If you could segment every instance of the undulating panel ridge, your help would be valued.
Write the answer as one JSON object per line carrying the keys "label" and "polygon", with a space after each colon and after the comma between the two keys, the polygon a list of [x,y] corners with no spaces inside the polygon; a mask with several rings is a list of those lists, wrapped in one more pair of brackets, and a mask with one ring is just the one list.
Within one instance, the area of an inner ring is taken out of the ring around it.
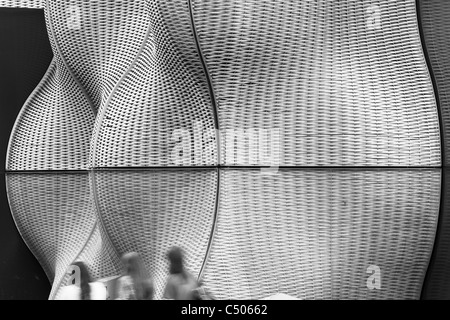
{"label": "undulating panel ridge", "polygon": [[70,170],[87,169],[88,165],[89,144],[95,117],[94,113],[84,93],[73,79],[58,57],[56,55],[43,79],[25,103],[17,119],[10,137],[6,166],[6,170]]}
{"label": "undulating panel ridge", "polygon": [[194,275],[198,275],[206,254],[214,217],[216,197],[217,174],[215,170],[200,169],[196,170],[175,170],[95,171],[91,172],[99,212],[104,229],[119,254],[134,251],[140,253],[147,269],[154,279],[155,285],[155,299],[161,298],[169,269],[166,254],[170,247],[176,245],[183,247],[186,254],[186,266]]}
{"label": "undulating panel ridge", "polygon": [[[91,167],[134,167],[157,166],[191,166],[212,165],[217,163],[214,114],[207,82],[197,50],[195,40],[192,34],[189,7],[185,1],[177,1],[138,1],[146,9],[145,16],[150,18],[147,34],[142,43],[142,49],[132,67],[117,86],[108,103],[103,106],[97,118],[91,148]],[[132,37],[142,40],[142,36],[131,33]],[[133,32],[144,30],[129,30]]]}
{"label": "undulating panel ridge", "polygon": [[[216,97],[221,134],[231,136],[234,130],[274,130],[280,137],[278,163],[287,166],[440,166],[440,143],[438,114],[432,85],[421,45],[414,0],[369,2],[349,0],[337,1],[282,1],[256,0],[248,1],[192,0],[193,16],[199,42]],[[250,151],[228,144],[226,137],[221,140],[221,163],[228,165],[245,165],[262,164],[255,147]],[[240,136],[250,135],[241,131]]]}
{"label": "undulating panel ridge", "polygon": [[107,0],[95,1],[65,1],[49,0],[46,9],[47,23],[61,55],[70,69],[86,90],[97,110],[107,101],[115,86],[130,67],[138,54],[149,30],[150,20],[148,5],[145,1],[111,1]]}
{"label": "undulating panel ridge", "polygon": [[101,236],[90,188],[88,173],[59,174],[51,172],[59,170],[87,170],[89,163],[89,148],[95,117],[95,109],[84,89],[68,68],[66,63],[59,53],[59,49],[49,31],[54,58],[43,79],[25,103],[17,119],[10,137],[6,168],[9,172],[30,171],[49,171],[42,174],[9,173],[7,183],[11,210],[16,226],[30,249],[44,268],[52,285],[49,299],[55,298],[61,286],[67,285],[67,268],[75,259],[84,258],[96,278],[119,274],[120,270],[119,259],[108,239]]}
{"label": "undulating panel ridge", "polygon": [[[59,289],[68,283],[67,267],[77,259],[85,261],[94,279],[120,274],[120,255],[132,251],[139,252],[155,283],[155,299],[161,299],[169,269],[166,253],[171,246],[180,245],[186,252],[186,267],[203,282],[218,299],[261,299],[280,292],[304,299],[419,299],[433,246],[439,213],[441,182],[441,164],[440,120],[433,85],[423,51],[414,0],[368,2],[349,0],[335,1],[201,0],[70,1],[48,0],[44,3],[46,21],[54,58],[44,78],[25,103],[10,136],[6,169],[10,171],[86,170],[78,173],[9,173],[7,179],[8,198],[17,228],[53,283],[50,299],[58,298]],[[446,146],[446,34],[440,25],[435,34],[432,16],[443,19],[448,6],[421,4],[424,34],[439,91]],[[281,170],[265,174],[257,166],[283,166]],[[426,169],[369,169],[364,167],[393,167],[430,167]],[[32,1],[0,1],[0,3],[29,6]],[[379,288],[373,289],[372,271],[380,275]],[[346,169],[314,169],[313,167],[363,167],[358,170]]]}
{"label": "undulating panel ridge", "polygon": [[114,275],[121,271],[118,266],[118,259],[109,243],[100,239],[93,199],[91,195],[88,172],[82,173],[7,173],[7,185],[9,202],[15,223],[25,242],[41,264],[53,286],[50,294],[50,298],[54,297],[61,285],[66,285],[63,280],[68,278],[67,268],[71,263],[81,257],[88,257],[87,262],[93,264],[94,276],[102,277]]}
{"label": "undulating panel ridge", "polygon": [[442,121],[442,127],[444,150],[446,154],[446,165],[450,164],[450,157],[448,153],[450,149],[450,56],[450,2],[446,1],[428,1],[420,0],[418,9],[420,14],[424,45],[428,55],[437,88],[437,94],[439,99]]}
{"label": "undulating panel ridge", "polygon": [[[122,265],[120,259],[115,249],[111,244],[108,237],[106,237],[102,234],[100,226],[97,221],[91,234],[85,243],[84,247],[75,260],[83,261],[86,265],[93,280],[104,279],[108,277],[121,275],[122,269]],[[71,279],[67,271],[58,283],[54,282],[54,288],[53,293],[50,297],[50,299],[59,299],[60,289],[65,286],[70,284]]]}
{"label": "undulating panel ridge", "polygon": [[[208,259],[202,277],[205,284],[219,299],[261,299],[281,292],[302,299],[418,299],[433,246],[438,215],[440,196],[441,170],[430,170],[374,171],[306,170],[284,170],[275,175],[261,175],[258,170],[222,170],[220,180],[220,193],[217,225]],[[378,266],[381,277],[381,288],[370,290],[369,278]]]}

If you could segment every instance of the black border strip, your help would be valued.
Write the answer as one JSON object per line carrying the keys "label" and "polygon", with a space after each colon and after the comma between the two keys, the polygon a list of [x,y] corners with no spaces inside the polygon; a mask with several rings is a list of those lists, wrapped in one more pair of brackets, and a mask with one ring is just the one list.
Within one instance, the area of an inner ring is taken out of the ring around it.
{"label": "black border strip", "polygon": [[420,7],[420,0],[416,0],[416,9],[418,25],[419,33],[424,55],[432,83],[437,106],[441,138],[441,165],[442,167],[446,166],[445,147],[445,130],[444,130],[442,113],[440,99],[438,86],[429,55],[426,43],[425,36],[422,24],[422,15]]}
{"label": "black border strip", "polygon": [[427,289],[430,276],[430,266],[434,265],[436,260],[437,250],[436,242],[440,237],[440,227],[442,223],[442,212],[444,207],[445,183],[445,175],[444,171],[446,166],[445,147],[445,130],[444,130],[442,113],[438,87],[436,79],[426,44],[425,35],[422,22],[421,0],[415,0],[417,19],[417,23],[420,35],[420,38],[424,55],[433,86],[434,94],[436,100],[439,122],[441,138],[441,170],[442,168],[441,177],[441,192],[440,205],[438,215],[438,219],[436,227],[435,238],[433,243],[433,247],[423,281],[420,296],[420,300],[425,300],[424,293]]}
{"label": "black border strip", "polygon": [[[436,227],[435,238],[433,244],[433,248],[431,253],[429,257],[428,265],[425,271],[425,274],[423,278],[422,286],[420,296],[420,300],[432,300],[436,298],[428,298],[429,294],[426,292],[431,291],[433,294],[433,288],[428,286],[431,276],[431,271],[436,263],[439,239],[440,239],[443,222],[442,221],[443,217],[443,213],[445,209],[445,204],[444,197],[446,188],[445,187],[447,178],[446,177],[446,171],[447,171],[444,167],[441,171],[441,185],[442,183],[440,204],[438,218],[436,223]],[[439,297],[439,299],[445,299],[449,297]]]}

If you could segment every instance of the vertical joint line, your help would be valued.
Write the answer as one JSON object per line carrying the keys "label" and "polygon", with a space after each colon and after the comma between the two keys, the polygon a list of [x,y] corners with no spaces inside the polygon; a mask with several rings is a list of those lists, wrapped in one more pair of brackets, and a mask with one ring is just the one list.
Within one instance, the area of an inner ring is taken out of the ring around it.
{"label": "vertical joint line", "polygon": [[206,264],[209,259],[211,249],[217,226],[218,212],[220,193],[220,165],[221,161],[220,136],[220,128],[218,112],[218,107],[213,85],[211,77],[203,54],[195,25],[194,12],[192,0],[188,0],[188,4],[191,26],[193,35],[199,58],[203,68],[208,87],[209,95],[211,100],[213,116],[214,117],[216,137],[217,159],[217,167],[216,172],[217,174],[216,195],[214,213],[210,236],[205,255],[205,257],[198,275],[198,279],[201,280],[206,266]]}
{"label": "vertical joint line", "polygon": [[217,156],[217,165],[220,166],[221,159],[220,142],[220,129],[218,111],[218,107],[213,85],[211,77],[202,51],[197,32],[196,28],[195,23],[192,0],[188,0],[188,4],[190,17],[191,26],[194,39],[197,50],[204,72],[208,87],[209,94],[211,101],[214,120],[215,124]]}
{"label": "vertical joint line", "polygon": [[445,146],[445,133],[440,100],[439,95],[439,91],[426,44],[425,35],[422,23],[421,0],[416,0],[415,2],[417,23],[423,52],[431,80],[435,97],[439,123],[441,152],[441,190],[437,221],[435,229],[435,236],[433,244],[433,248],[430,256],[429,257],[428,264],[423,277],[422,286],[419,298],[422,300],[426,298],[427,285],[430,275],[430,266],[433,265],[436,258],[437,250],[436,242],[438,241],[440,235],[439,228],[442,222],[442,216],[444,208],[445,180],[446,153]]}
{"label": "vertical joint line", "polygon": [[215,234],[217,226],[218,214],[219,201],[220,195],[220,176],[221,172],[220,168],[216,168],[217,177],[215,205],[214,212],[213,220],[208,244],[204,260],[201,267],[198,277],[200,281],[203,276],[203,275],[207,262],[209,259],[211,249]]}
{"label": "vertical joint line", "polygon": [[425,38],[424,30],[422,24],[422,15],[420,5],[421,0],[416,0],[415,3],[416,7],[416,11],[417,23],[423,52],[432,83],[436,104],[438,116],[440,133],[441,137],[440,141],[441,147],[441,167],[444,167],[446,162],[445,147],[445,132],[443,124],[444,124],[443,120],[438,86],[436,80],[433,69],[431,61],[429,56]]}

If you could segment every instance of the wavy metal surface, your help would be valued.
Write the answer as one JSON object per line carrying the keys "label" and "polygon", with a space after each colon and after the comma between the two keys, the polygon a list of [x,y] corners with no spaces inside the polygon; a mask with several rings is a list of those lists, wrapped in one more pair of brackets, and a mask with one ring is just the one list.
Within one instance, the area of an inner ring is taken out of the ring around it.
{"label": "wavy metal surface", "polygon": [[90,268],[94,277],[104,277],[117,274],[120,270],[118,257],[114,255],[111,245],[100,238],[93,200],[91,194],[88,173],[7,173],[7,180],[8,198],[15,223],[25,242],[36,257],[53,285],[49,298],[52,299],[57,293],[61,286],[66,284],[68,278],[67,267],[77,259],[83,258]]}
{"label": "wavy metal surface", "polygon": [[[208,1],[192,0],[193,14],[199,41],[218,101],[219,126],[226,137],[234,129],[279,129],[281,134],[280,165],[291,166],[440,166],[439,122],[433,89],[420,41],[414,0],[389,2],[384,1],[375,6],[362,1],[288,1],[276,2],[267,0],[239,1]],[[245,165],[262,164],[257,152],[228,147],[223,138],[221,145],[221,165]],[[376,14],[380,13],[380,28],[370,23]],[[232,157],[233,150],[242,156],[237,159]]]}
{"label": "wavy metal surface", "polygon": [[174,245],[178,245],[184,248],[186,255],[186,267],[194,274],[199,273],[206,253],[214,216],[216,193],[217,174],[215,170],[158,170],[120,171],[92,171],[92,176],[95,196],[102,223],[113,245],[119,254],[134,251],[140,253],[147,269],[153,277],[155,282],[155,299],[161,298],[169,269],[166,254],[169,248]]}
{"label": "wavy metal surface", "polygon": [[[303,299],[418,299],[433,245],[439,209],[441,172],[437,170],[374,171],[306,170],[285,170],[276,175],[268,176],[261,175],[258,170],[225,170],[221,172],[220,200],[217,227],[211,250],[202,278],[208,288],[220,299],[260,299],[278,293],[282,293]],[[366,283],[370,275],[365,272],[371,264],[381,268],[381,290],[369,290]]]}
{"label": "wavy metal surface", "polygon": [[[273,176],[261,175],[258,170],[205,168],[219,165],[265,165],[261,161],[261,140],[256,147],[249,145],[248,130],[281,130],[281,166],[411,166],[436,167],[441,165],[439,121],[433,87],[422,50],[413,0],[380,3],[381,17],[380,28],[367,24],[376,7],[353,1],[231,1],[68,1],[48,0],[45,9],[47,26],[55,58],[43,80],[26,102],[13,131],[8,152],[7,170],[94,170],[78,175],[38,175],[10,174],[7,181],[11,207],[18,229],[54,283],[50,298],[57,297],[59,287],[67,283],[66,267],[76,258],[86,260],[95,278],[118,274],[120,254],[137,250],[155,280],[156,298],[161,298],[168,267],[165,255],[171,245],[180,245],[186,250],[187,266],[193,273],[200,273],[210,290],[220,299],[258,299],[280,292],[307,299],[418,299],[433,244],[438,215],[441,170],[357,171],[332,171],[285,169]],[[382,290],[367,290],[367,269],[372,263],[382,269]],[[240,130],[234,148],[226,142],[233,130]],[[125,167],[156,167],[148,170],[116,170]],[[220,151],[217,147],[216,127],[220,128]],[[229,159],[232,151],[239,157]]]}
{"label": "wavy metal surface", "polygon": [[[190,18],[187,4],[182,1],[138,1],[145,10],[145,17],[150,18],[146,37],[142,29],[128,34],[130,38],[142,45],[142,49],[136,57],[134,64],[116,87],[114,93],[99,112],[94,131],[91,148],[92,157],[91,167],[132,167],[186,165],[209,165],[217,163],[215,140],[203,135],[203,130],[215,129],[214,117],[205,76],[197,53],[194,39],[190,32]],[[186,162],[180,163],[173,158],[182,133],[177,137],[175,130],[187,130],[187,139],[197,142],[204,152],[198,153],[200,158],[196,159],[192,149],[186,157]],[[201,130],[196,130],[197,123]]]}
{"label": "wavy metal surface", "polygon": [[87,169],[89,145],[95,116],[85,96],[76,83],[71,77],[60,60],[55,56],[44,78],[25,103],[17,119],[10,137],[6,166],[6,170],[74,170]]}
{"label": "wavy metal surface", "polygon": [[110,1],[106,0],[96,1],[71,1],[69,2],[52,0],[47,3],[46,11],[48,17],[47,21],[53,32],[53,38],[60,48],[60,53],[70,69],[86,90],[96,109],[99,109],[102,104],[106,103],[110,95],[121,78],[129,69],[140,50],[150,24],[147,7],[144,1]]}
{"label": "wavy metal surface", "polygon": [[[90,191],[90,185],[87,172],[74,174],[59,174],[51,172],[62,170],[87,170],[89,163],[89,148],[95,117],[95,110],[84,89],[68,68],[66,62],[61,57],[59,47],[52,38],[53,33],[50,26],[49,32],[54,58],[43,79],[25,103],[17,119],[10,137],[6,168],[9,172],[18,172],[8,174],[7,189],[12,214],[17,227],[25,241],[44,269],[53,286],[48,299],[55,298],[60,287],[67,284],[67,268],[75,259],[82,258],[88,265],[94,277],[103,277],[117,274],[120,270],[119,259],[106,238],[101,237],[94,205]],[[19,171],[48,171],[44,174],[24,174]]]}

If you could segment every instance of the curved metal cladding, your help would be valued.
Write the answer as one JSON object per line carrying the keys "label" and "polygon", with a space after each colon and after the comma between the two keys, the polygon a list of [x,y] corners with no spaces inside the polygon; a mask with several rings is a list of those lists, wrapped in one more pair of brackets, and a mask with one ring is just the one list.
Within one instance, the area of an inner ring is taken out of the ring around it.
{"label": "curved metal cladding", "polygon": [[[107,239],[100,239],[94,205],[87,172],[81,172],[88,168],[89,146],[95,118],[94,109],[83,89],[69,71],[60,55],[49,30],[50,40],[54,54],[54,58],[44,78],[25,103],[17,119],[10,137],[6,167],[9,172],[7,180],[7,188],[11,209],[15,223],[24,240],[43,267],[53,285],[49,298],[54,298],[60,287],[67,284],[67,267],[75,260],[81,257],[86,257],[86,261],[95,276],[100,277],[114,275],[119,272],[118,259]],[[79,174],[55,174],[56,170],[79,170]],[[38,170],[42,173],[32,173]],[[30,172],[25,174],[21,171]]]}
{"label": "curved metal cladding", "polygon": [[39,9],[43,9],[45,5],[45,0],[0,0],[0,7],[13,7],[20,8]]}
{"label": "curved metal cladding", "polygon": [[[203,132],[209,132],[215,128],[214,119],[207,83],[191,32],[189,10],[185,1],[135,1],[146,9],[145,16],[150,18],[147,33],[144,40],[142,35],[131,33],[127,35],[137,41],[143,41],[142,48],[133,65],[115,89],[107,104],[100,109],[95,126],[91,149],[92,156],[91,167],[160,167],[178,165],[211,165],[217,163],[216,142]],[[177,151],[184,137],[189,149],[192,141],[197,141],[206,156],[197,161],[192,150],[184,156],[179,157]]]}
{"label": "curved metal cladding", "polygon": [[46,74],[41,82],[25,103],[17,119],[10,138],[6,166],[6,170],[72,170],[87,169],[90,139],[95,117],[88,101],[59,58],[55,56]]}
{"label": "curved metal cladding", "polygon": [[7,189],[11,210],[16,225],[24,240],[44,269],[49,279],[53,284],[49,299],[54,298],[61,286],[67,285],[68,277],[67,268],[73,261],[82,258],[90,268],[94,278],[117,274],[119,267],[111,245],[100,240],[90,189],[88,173],[7,173]]}
{"label": "curved metal cladding", "polygon": [[186,257],[186,267],[193,272],[198,273],[201,268],[208,244],[213,221],[213,215],[216,199],[217,171],[209,169],[199,169],[197,170],[178,170],[96,171],[92,172],[99,211],[103,225],[117,251],[121,253],[133,251],[140,253],[147,269],[153,277],[155,282],[155,298],[161,298],[169,268],[166,255],[169,248],[175,244],[184,248]]}
{"label": "curved metal cladding", "polygon": [[[441,173],[439,169],[390,171],[382,170],[282,170],[276,175],[261,175],[258,170],[222,170],[221,175],[220,197],[217,227],[210,255],[201,278],[218,299],[260,299],[280,292],[304,299],[418,299],[433,245],[439,207]],[[372,265],[380,268],[381,288],[372,290],[368,288]]]}
{"label": "curved metal cladding", "polygon": [[[132,27],[137,22],[131,19],[123,21],[129,40],[141,46],[140,51],[135,53],[134,61],[121,79],[117,82],[106,102],[100,106],[91,142],[91,160],[93,188],[102,225],[119,254],[134,250],[141,254],[148,269],[154,278],[156,287],[155,297],[160,299],[168,270],[166,252],[173,245],[179,244],[185,249],[188,267],[194,274],[200,272],[207,250],[215,212],[217,181],[217,169],[182,170],[166,168],[176,166],[204,166],[217,164],[214,115],[207,81],[192,32],[188,5],[182,1],[135,1],[134,5],[141,9],[131,8],[142,22],[148,24],[146,29]],[[112,168],[155,167],[150,171],[102,171],[97,168]],[[110,10],[110,1],[102,4]],[[185,145],[189,151],[183,154]]]}
{"label": "curved metal cladding", "polygon": [[[368,5],[361,1],[202,1],[47,1],[46,18],[55,58],[45,78],[25,105],[12,134],[8,159],[8,170],[51,170],[90,169],[90,192],[87,175],[77,182],[81,190],[68,188],[72,177],[54,183],[53,176],[10,175],[8,189],[16,224],[50,275],[57,275],[51,298],[56,296],[59,285],[64,283],[63,270],[76,258],[86,259],[96,276],[107,276],[118,271],[118,255],[131,251],[139,251],[156,284],[156,298],[160,298],[168,271],[165,254],[172,244],[185,248],[188,269],[199,274],[217,298],[258,299],[279,292],[310,299],[418,299],[432,248],[438,215],[441,174],[439,169],[377,170],[301,170],[297,167],[411,167],[436,167],[441,165],[439,121],[433,87],[422,50],[414,1],[384,1]],[[371,290],[367,281],[374,266],[381,272],[381,289]],[[261,174],[258,168],[267,164],[285,167],[269,175]],[[46,251],[54,236],[58,238],[57,253]],[[48,189],[59,196],[55,199],[41,193]],[[252,166],[256,168],[224,168],[220,166]],[[74,243],[73,236],[85,239]]]}
{"label": "curved metal cladding", "polygon": [[145,38],[149,24],[148,10],[143,1],[110,1],[106,0],[96,1],[62,1],[50,0],[47,4],[47,8],[50,19],[48,21],[52,28],[54,40],[60,48],[60,53],[70,69],[86,90],[94,105],[98,110],[102,104],[106,103],[115,86],[130,67],[139,51]]}
{"label": "curved metal cladding", "polygon": [[450,132],[450,82],[448,76],[450,69],[450,56],[449,52],[450,30],[450,22],[448,18],[450,13],[450,3],[443,1],[418,1],[424,43],[435,79],[440,106],[442,125],[444,151],[446,156],[445,166],[450,164],[450,157],[447,155],[450,149],[450,140],[449,136]]}
{"label": "curved metal cladding", "polygon": [[[192,1],[193,18],[202,54],[214,89],[221,132],[221,165],[266,165],[261,156],[261,140],[254,146],[255,137],[265,130],[279,131],[279,153],[276,163],[281,166],[359,166],[364,167],[415,166],[432,167],[441,165],[439,119],[433,88],[422,49],[414,1],[389,2],[383,1],[377,4],[351,1],[287,1],[274,3],[269,1]],[[272,178],[243,170],[221,171],[217,226],[202,275],[204,282],[221,298],[259,298],[281,292],[304,298],[351,299],[419,298],[434,239],[439,205],[440,171],[332,173],[300,173],[286,169]],[[368,290],[366,269],[373,265],[380,268],[384,278],[381,290]]]}
{"label": "curved metal cladding", "polygon": [[[277,2],[265,0],[241,1],[208,1],[192,0],[193,14],[199,41],[216,95],[221,133],[227,134],[234,129],[279,129],[281,137],[280,151],[281,155],[280,164],[287,166],[440,166],[440,151],[439,122],[433,89],[422,50],[416,15],[414,0],[400,1],[384,1],[368,4],[363,1],[287,1]],[[231,157],[236,152],[228,147],[225,138],[221,140],[221,163],[227,165],[244,165],[261,164],[257,156]]]}
{"label": "curved metal cladding", "polygon": [[[76,258],[76,260],[84,261],[87,265],[90,273],[93,279],[101,279],[106,277],[119,275],[122,268],[119,258],[115,249],[111,244],[108,238],[105,237],[97,220],[89,238],[84,243],[84,248]],[[58,299],[58,295],[61,291],[57,290],[62,287],[70,284],[71,279],[68,274],[65,274],[64,278],[62,278],[56,289],[50,297],[52,299]]]}

